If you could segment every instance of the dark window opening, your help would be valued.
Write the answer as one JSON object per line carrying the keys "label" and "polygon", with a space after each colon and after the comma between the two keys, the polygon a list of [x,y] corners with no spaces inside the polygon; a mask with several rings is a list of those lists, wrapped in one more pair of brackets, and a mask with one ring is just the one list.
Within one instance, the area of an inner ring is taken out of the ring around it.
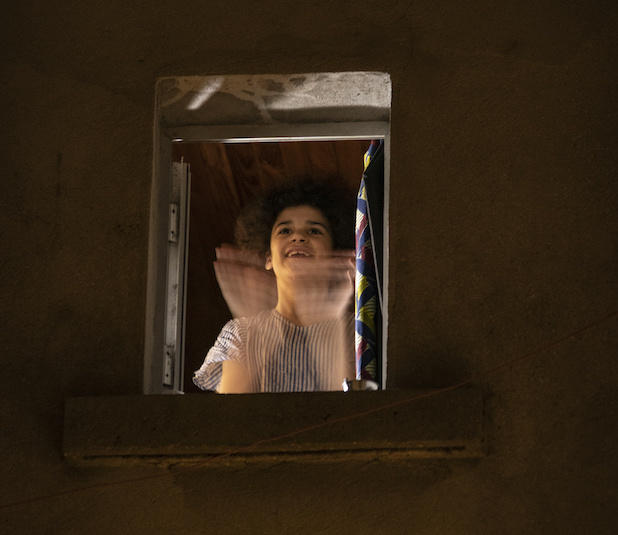
{"label": "dark window opening", "polygon": [[[184,345],[183,387],[186,392],[200,391],[191,382],[192,374],[202,363],[206,353],[231,315],[218,287],[214,274],[215,248],[224,243],[233,243],[234,221],[247,200],[266,187],[287,179],[291,176],[318,173],[338,174],[356,191],[363,173],[363,158],[370,140],[358,140],[225,143],[215,142],[174,142],[172,150],[172,159],[179,162],[182,158],[191,168],[190,210]],[[374,198],[376,187],[368,188]]]}

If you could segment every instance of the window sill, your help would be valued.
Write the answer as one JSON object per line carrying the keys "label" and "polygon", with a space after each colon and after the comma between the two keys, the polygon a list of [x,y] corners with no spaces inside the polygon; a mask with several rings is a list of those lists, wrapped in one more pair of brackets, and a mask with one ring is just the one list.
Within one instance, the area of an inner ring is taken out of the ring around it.
{"label": "window sill", "polygon": [[64,456],[69,461],[108,463],[132,461],[180,462],[184,460],[205,459],[259,458],[285,455],[304,456],[347,456],[377,454],[424,458],[467,458],[485,456],[483,436],[483,410],[480,392],[471,388],[439,392],[417,391],[391,391],[223,395],[207,394],[95,397],[71,398],[65,403]]}

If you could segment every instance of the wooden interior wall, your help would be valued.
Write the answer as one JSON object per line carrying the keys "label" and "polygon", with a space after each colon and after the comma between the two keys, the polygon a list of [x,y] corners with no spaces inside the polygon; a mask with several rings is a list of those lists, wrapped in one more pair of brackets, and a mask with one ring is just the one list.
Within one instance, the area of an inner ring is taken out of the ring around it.
{"label": "wooden interior wall", "polygon": [[222,327],[231,317],[217,285],[212,265],[215,258],[215,248],[224,243],[232,243],[235,219],[246,202],[264,188],[298,175],[315,174],[337,174],[356,190],[362,173],[363,155],[369,144],[369,140],[345,140],[347,141],[225,143],[173,143],[173,161],[182,159],[190,164],[192,177],[188,264],[185,348],[184,388],[187,393],[199,391],[191,382],[193,371],[199,367]]}

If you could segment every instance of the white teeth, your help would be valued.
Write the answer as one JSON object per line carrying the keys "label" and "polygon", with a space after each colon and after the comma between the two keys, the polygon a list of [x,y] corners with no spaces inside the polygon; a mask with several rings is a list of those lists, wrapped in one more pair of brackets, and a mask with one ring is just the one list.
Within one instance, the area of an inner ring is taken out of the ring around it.
{"label": "white teeth", "polygon": [[288,253],[287,257],[298,256],[302,256],[306,257],[310,256],[306,253],[301,251],[295,251]]}

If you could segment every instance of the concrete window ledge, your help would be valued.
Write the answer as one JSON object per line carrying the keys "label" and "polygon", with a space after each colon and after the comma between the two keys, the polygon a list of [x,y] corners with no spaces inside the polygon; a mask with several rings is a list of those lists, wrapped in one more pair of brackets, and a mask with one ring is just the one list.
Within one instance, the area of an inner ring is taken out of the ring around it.
{"label": "concrete window ledge", "polygon": [[472,388],[438,392],[416,391],[394,391],[219,395],[206,394],[96,397],[71,398],[65,402],[64,453],[66,459],[75,462],[114,462],[147,460],[177,462],[187,459],[269,457],[290,455],[307,457],[364,454],[402,455],[423,458],[479,457],[484,455],[482,398],[479,391]]}

